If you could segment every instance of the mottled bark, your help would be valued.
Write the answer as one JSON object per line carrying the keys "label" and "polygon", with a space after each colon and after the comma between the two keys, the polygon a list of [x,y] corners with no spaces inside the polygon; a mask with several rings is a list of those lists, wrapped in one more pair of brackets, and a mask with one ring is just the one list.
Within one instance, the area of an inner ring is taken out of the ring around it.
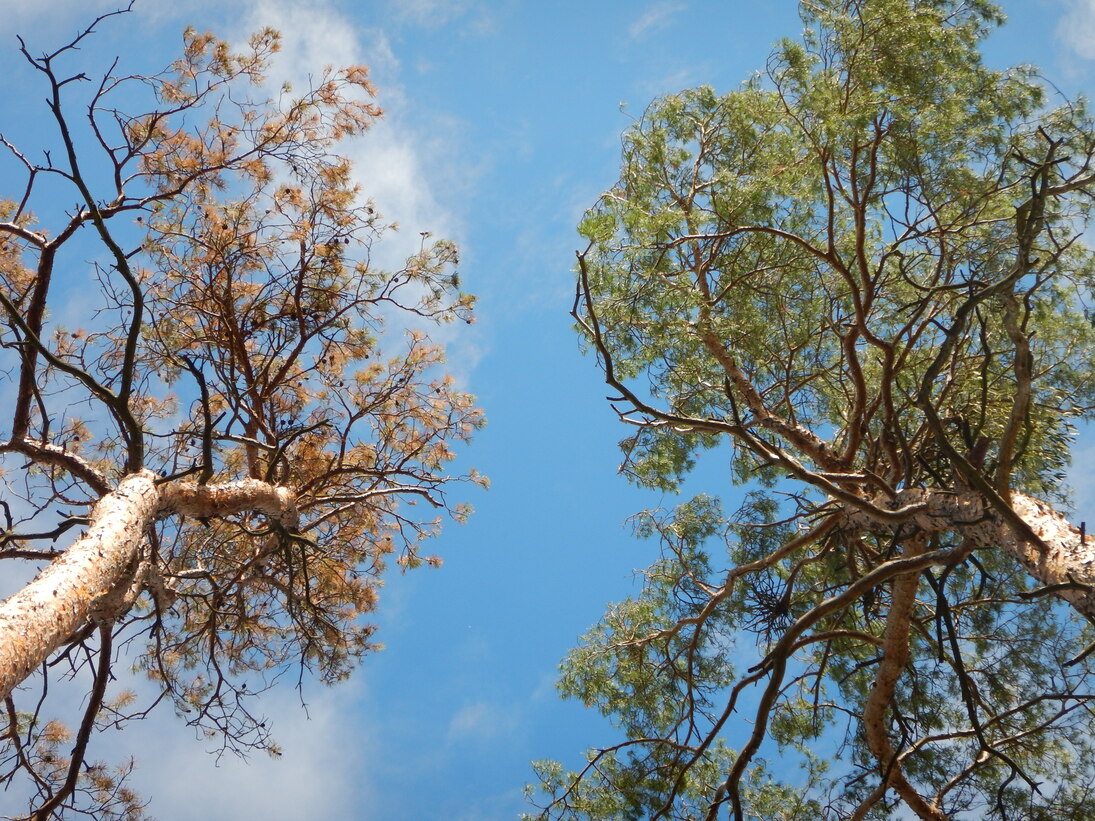
{"label": "mottled bark", "polygon": [[147,526],[154,518],[159,503],[152,473],[142,472],[125,478],[115,490],[102,498],[93,509],[89,529],[61,557],[53,562],[29,584],[0,605],[0,697],[5,697],[71,635],[86,624],[95,598],[110,594],[122,581],[137,557]]}
{"label": "mottled bark", "polygon": [[1036,580],[1047,586],[1063,585],[1054,591],[1055,595],[1068,602],[1080,613],[1095,620],[1095,546],[1074,526],[1050,505],[1028,496],[1013,494],[1012,507],[1041,541],[1042,546],[1022,538],[1005,539],[1010,531],[1002,527],[999,532],[999,544],[1016,558]]}
{"label": "mottled bark", "polygon": [[260,511],[289,529],[296,527],[297,516],[291,493],[287,489],[252,479],[218,485],[200,485],[189,483],[156,483],[157,476],[146,470],[124,478],[115,490],[104,496],[92,509],[88,530],[29,584],[0,605],[0,700],[6,696],[49,656],[89,622],[115,620],[129,608],[141,590],[141,548],[149,528],[158,517],[174,514],[206,517],[230,515],[247,510]]}
{"label": "mottled bark", "polygon": [[846,521],[854,528],[875,532],[884,531],[906,536],[947,531],[959,532],[975,548],[998,548],[1012,555],[1041,584],[1053,588],[1053,593],[1073,606],[1080,614],[1095,619],[1095,545],[1083,537],[1079,528],[1074,526],[1051,505],[1024,494],[1012,493],[1010,506],[1017,522],[1012,522],[975,490],[908,489],[900,492],[887,504],[874,500],[875,506],[908,511],[907,517],[898,522],[881,520],[867,511],[858,509],[847,512]]}
{"label": "mottled bark", "polygon": [[262,513],[289,529],[296,529],[298,522],[293,495],[289,489],[254,479],[244,479],[219,485],[200,484],[188,482],[167,483],[160,487],[158,512],[163,515],[178,514],[199,518],[206,518],[228,515],[248,510]]}

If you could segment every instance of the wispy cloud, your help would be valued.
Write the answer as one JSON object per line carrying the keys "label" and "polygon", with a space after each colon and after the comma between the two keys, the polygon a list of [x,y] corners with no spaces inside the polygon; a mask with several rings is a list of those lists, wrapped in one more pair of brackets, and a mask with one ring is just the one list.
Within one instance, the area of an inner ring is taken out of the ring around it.
{"label": "wispy cloud", "polygon": [[0,33],[20,33],[27,22],[33,19],[37,30],[42,23],[67,23],[71,19],[86,25],[97,15],[113,10],[117,5],[106,0],[33,0],[7,0],[3,6],[3,13],[0,17]]}
{"label": "wispy cloud", "polygon": [[165,821],[188,818],[230,818],[246,821],[271,818],[364,818],[357,809],[370,804],[380,786],[366,776],[376,752],[368,742],[372,735],[353,706],[364,699],[362,680],[358,679],[332,690],[314,686],[307,712],[301,707],[296,693],[287,686],[262,695],[261,708],[269,717],[274,735],[285,752],[277,759],[260,753],[243,759],[230,754],[218,759],[208,751],[217,742],[198,739],[167,709],[158,710],[151,718],[134,724],[99,747],[99,753],[109,761],[120,761],[133,754],[138,758],[132,786],[151,803],[150,812]]}
{"label": "wispy cloud", "polygon": [[[378,89],[378,101],[385,113],[363,138],[338,146],[338,151],[351,159],[364,196],[374,201],[386,222],[399,225],[399,231],[389,232],[372,251],[372,261],[381,268],[396,269],[421,246],[424,231],[433,237],[461,241],[464,228],[460,216],[440,201],[438,192],[445,191],[450,201],[474,184],[475,169],[459,159],[459,135],[460,123],[438,121],[413,111],[400,78],[403,69],[384,31],[359,26],[326,0],[305,5],[289,0],[254,0],[239,36],[267,25],[282,32],[282,49],[273,66],[272,87],[286,80],[300,89],[326,65],[341,66],[360,64],[368,66]],[[425,329],[433,340],[447,346],[449,369],[463,384],[486,350],[477,330],[457,323],[444,326],[429,325]],[[433,0],[419,0],[422,14]]]}
{"label": "wispy cloud", "polygon": [[[99,16],[125,9],[129,0],[2,0],[0,20],[0,36],[5,37],[2,45],[7,46],[11,41],[7,39],[9,35],[21,34],[27,37],[32,53],[41,48],[57,48],[85,29]],[[178,32],[187,24],[194,24],[199,28],[203,28],[203,18],[224,10],[223,0],[174,0],[170,3],[154,2],[134,2],[131,14],[123,16],[123,22],[107,23],[96,31],[106,31],[112,26],[122,26],[130,29],[137,25],[153,27],[164,24]]]}
{"label": "wispy cloud", "polygon": [[[258,0],[253,6],[244,29],[250,31],[268,25],[282,32],[282,50],[272,67],[271,87],[288,80],[297,89],[307,86],[324,66],[368,65],[379,84],[379,102],[386,112],[364,139],[340,145],[338,151],[348,154],[365,195],[375,200],[387,221],[398,223],[406,230],[386,241],[378,251],[385,255],[395,253],[402,259],[418,248],[420,230],[446,236],[454,227],[452,218],[438,203],[423,167],[420,139],[403,122],[406,103],[398,78],[400,66],[384,33],[359,29],[329,4],[310,4],[307,8],[285,0]],[[398,261],[394,258],[383,262],[390,264]]]}
{"label": "wispy cloud", "polygon": [[449,741],[468,738],[487,740],[511,734],[518,724],[517,716],[515,710],[498,704],[485,702],[477,702],[463,707],[455,713],[449,723],[447,734]]}
{"label": "wispy cloud", "polygon": [[1066,10],[1057,27],[1057,35],[1075,54],[1084,59],[1095,59],[1095,0],[1066,0]]}
{"label": "wispy cloud", "polygon": [[681,66],[672,69],[660,75],[656,75],[642,81],[639,86],[648,97],[653,98],[668,94],[674,94],[684,89],[697,85],[703,75],[702,66]]}
{"label": "wispy cloud", "polygon": [[426,28],[434,29],[444,25],[455,30],[461,34],[486,34],[496,28],[490,5],[476,0],[393,0],[390,4],[397,19]]}
{"label": "wispy cloud", "polygon": [[650,32],[669,24],[673,16],[684,10],[686,4],[680,0],[662,0],[651,5],[628,27],[628,34],[633,39],[638,39]]}

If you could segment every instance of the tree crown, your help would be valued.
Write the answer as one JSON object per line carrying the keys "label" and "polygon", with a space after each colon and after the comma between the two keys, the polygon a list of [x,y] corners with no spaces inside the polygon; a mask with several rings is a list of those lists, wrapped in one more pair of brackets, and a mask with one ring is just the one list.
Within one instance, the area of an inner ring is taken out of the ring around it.
{"label": "tree crown", "polygon": [[[365,615],[374,608],[379,576],[392,556],[404,567],[441,563],[420,549],[447,517],[462,521],[470,508],[449,498],[452,484],[486,483],[477,472],[453,473],[455,451],[484,421],[472,398],[444,370],[444,351],[427,336],[434,323],[472,320],[473,298],[460,289],[457,247],[424,234],[419,249],[393,271],[375,261],[376,244],[392,229],[357,183],[350,162],[337,153],[341,141],[362,135],[381,114],[365,67],[326,70],[303,92],[268,92],[263,75],[280,42],[274,30],[261,31],[239,52],[211,34],[186,30],[181,57],[159,75],[123,75],[115,67],[97,82],[68,68],[80,46],[107,14],[62,48],[36,58],[24,44],[22,52],[46,85],[55,147],[42,158],[2,140],[24,186],[0,207],[0,351],[13,382],[11,429],[0,449],[9,478],[0,558],[47,563],[44,574],[0,608],[7,728],[0,773],[30,775],[33,818],[80,810],[108,817],[138,817],[141,805],[116,774],[85,766],[92,732],[141,714],[129,693],[107,693],[119,646],[143,638],[148,646],[135,662],[179,714],[230,749],[276,748],[265,722],[251,711],[252,698],[295,664],[328,684],[342,679],[374,643]],[[27,710],[25,693],[8,691],[32,670],[28,684],[47,686],[64,661],[68,677],[87,680],[90,694],[75,735]],[[91,257],[91,277],[79,284],[64,269]],[[55,207],[59,190],[74,205],[65,213]],[[54,606],[67,613],[47,636]]]}
{"label": "tree crown", "polygon": [[[1087,756],[1090,673],[1086,661],[1087,549],[1082,533],[1032,493],[1061,502],[1074,422],[1092,411],[1091,253],[1082,240],[1091,209],[1095,131],[1081,101],[1050,105],[1033,69],[994,70],[983,64],[978,45],[1003,15],[990,3],[943,0],[811,0],[801,4],[806,36],[777,44],[764,72],[728,94],[702,87],[657,99],[624,137],[621,179],[587,214],[579,229],[590,244],[579,256],[575,320],[613,390],[616,410],[634,432],[622,443],[626,470],[640,484],[675,490],[701,450],[730,443],[732,479],[749,490],[733,515],[710,496],[646,516],[640,531],[664,546],[640,596],[614,606],[565,662],[561,689],[614,719],[626,740],[590,753],[590,766],[575,774],[550,761],[539,766],[549,818],[889,818],[909,811],[924,819],[1063,817],[1085,802],[1087,775],[1063,775],[1073,755]],[[800,776],[778,777],[764,763],[772,755],[801,768]],[[815,748],[835,741],[840,753],[831,765]],[[752,726],[735,732],[736,713],[744,713]]]}

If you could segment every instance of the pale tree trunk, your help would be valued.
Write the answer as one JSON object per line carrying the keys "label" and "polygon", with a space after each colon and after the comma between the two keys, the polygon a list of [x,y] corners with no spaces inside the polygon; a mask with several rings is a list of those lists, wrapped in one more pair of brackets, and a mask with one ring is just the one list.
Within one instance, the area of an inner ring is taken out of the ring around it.
{"label": "pale tree trunk", "polygon": [[1054,594],[1073,605],[1076,611],[1095,621],[1095,546],[1080,529],[1070,523],[1050,505],[1028,496],[1013,493],[1012,507],[1040,539],[1046,549],[1030,541],[1013,537],[1012,541],[1003,545],[1027,570],[1033,577],[1046,586],[1063,585]]}
{"label": "pale tree trunk", "polygon": [[901,491],[885,505],[874,499],[873,505],[909,513],[899,521],[883,520],[865,510],[851,510],[846,517],[851,526],[870,531],[887,530],[905,535],[951,531],[961,533],[976,548],[998,548],[1012,555],[1036,581],[1052,589],[1053,594],[1067,602],[1080,614],[1095,620],[1095,545],[1051,505],[1024,494],[1011,493],[1010,508],[1029,532],[1024,533],[974,490],[909,489]]}
{"label": "pale tree trunk", "polygon": [[[1013,557],[1043,588],[1042,592],[1052,594],[1069,603],[1079,613],[1095,620],[1095,552],[1087,543],[1085,535],[1049,504],[1019,493],[1010,493],[1010,502],[961,487],[950,489],[906,489],[885,500],[875,499],[846,513],[847,524],[858,530],[893,533],[904,544],[903,560],[922,554],[931,534],[945,531],[958,534],[961,540],[954,555],[963,558],[974,550],[1001,550]],[[893,788],[917,817],[926,821],[947,821],[937,798],[933,803],[922,797],[903,771],[901,759],[889,736],[889,712],[899,678],[910,660],[909,635],[920,581],[919,571],[896,577],[891,583],[890,607],[883,639],[882,656],[873,685],[864,704],[862,719],[866,745],[877,761],[882,783],[857,808],[851,819],[862,819],[888,790]]]}
{"label": "pale tree trunk", "polygon": [[24,588],[0,604],[0,700],[6,697],[55,651],[92,621],[110,621],[123,615],[141,591],[140,563],[148,529],[159,516],[181,513],[197,517],[223,516],[250,510],[262,512],[291,530],[297,526],[297,515],[290,491],[254,479],[216,485],[199,485],[191,483],[157,483],[157,477],[147,470],[128,476],[93,507],[87,532]]}

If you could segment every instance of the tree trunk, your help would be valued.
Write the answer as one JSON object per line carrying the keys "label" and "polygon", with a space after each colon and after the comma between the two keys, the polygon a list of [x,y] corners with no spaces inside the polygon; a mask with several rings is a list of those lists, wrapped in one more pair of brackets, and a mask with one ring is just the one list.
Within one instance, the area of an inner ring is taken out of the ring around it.
{"label": "tree trunk", "polygon": [[133,581],[148,528],[162,515],[178,513],[196,516],[221,516],[257,509],[291,530],[297,526],[296,511],[290,491],[253,479],[218,485],[198,485],[190,483],[156,483],[157,477],[147,470],[125,477],[115,490],[102,497],[93,508],[88,530],[29,584],[0,605],[0,699],[6,698],[13,689],[90,621],[110,621],[123,615],[136,596],[122,596]]}
{"label": "tree trunk", "polygon": [[998,548],[1010,553],[1040,584],[1055,588],[1052,592],[1084,616],[1095,619],[1095,544],[1088,543],[1085,536],[1051,505],[1021,493],[1011,493],[1011,508],[1041,543],[1035,541],[1011,524],[977,492],[968,490],[908,489],[899,492],[888,505],[881,505],[877,499],[872,502],[877,506],[909,510],[909,516],[898,523],[880,520],[865,510],[852,510],[847,515],[848,522],[854,527],[876,532],[883,530],[910,535],[914,532],[930,533],[948,531],[960,533],[979,548]]}
{"label": "tree trunk", "polygon": [[135,561],[147,527],[154,518],[158,504],[158,496],[151,472],[141,472],[125,478],[114,491],[103,497],[93,508],[89,529],[62,556],[54,561],[29,584],[0,605],[0,698],[4,698],[70,636],[87,624],[93,600],[111,592],[120,584]]}
{"label": "tree trunk", "polygon": [[1095,544],[1088,543],[1084,534],[1051,506],[1031,497],[1015,493],[1012,497],[1012,507],[1041,540],[1046,549],[1027,540],[1017,538],[1006,525],[1000,527],[1001,532],[1012,536],[1010,541],[1001,540],[1001,545],[1017,559],[1035,579],[1047,586],[1062,585],[1054,594],[1071,604],[1080,614],[1095,620]]}

